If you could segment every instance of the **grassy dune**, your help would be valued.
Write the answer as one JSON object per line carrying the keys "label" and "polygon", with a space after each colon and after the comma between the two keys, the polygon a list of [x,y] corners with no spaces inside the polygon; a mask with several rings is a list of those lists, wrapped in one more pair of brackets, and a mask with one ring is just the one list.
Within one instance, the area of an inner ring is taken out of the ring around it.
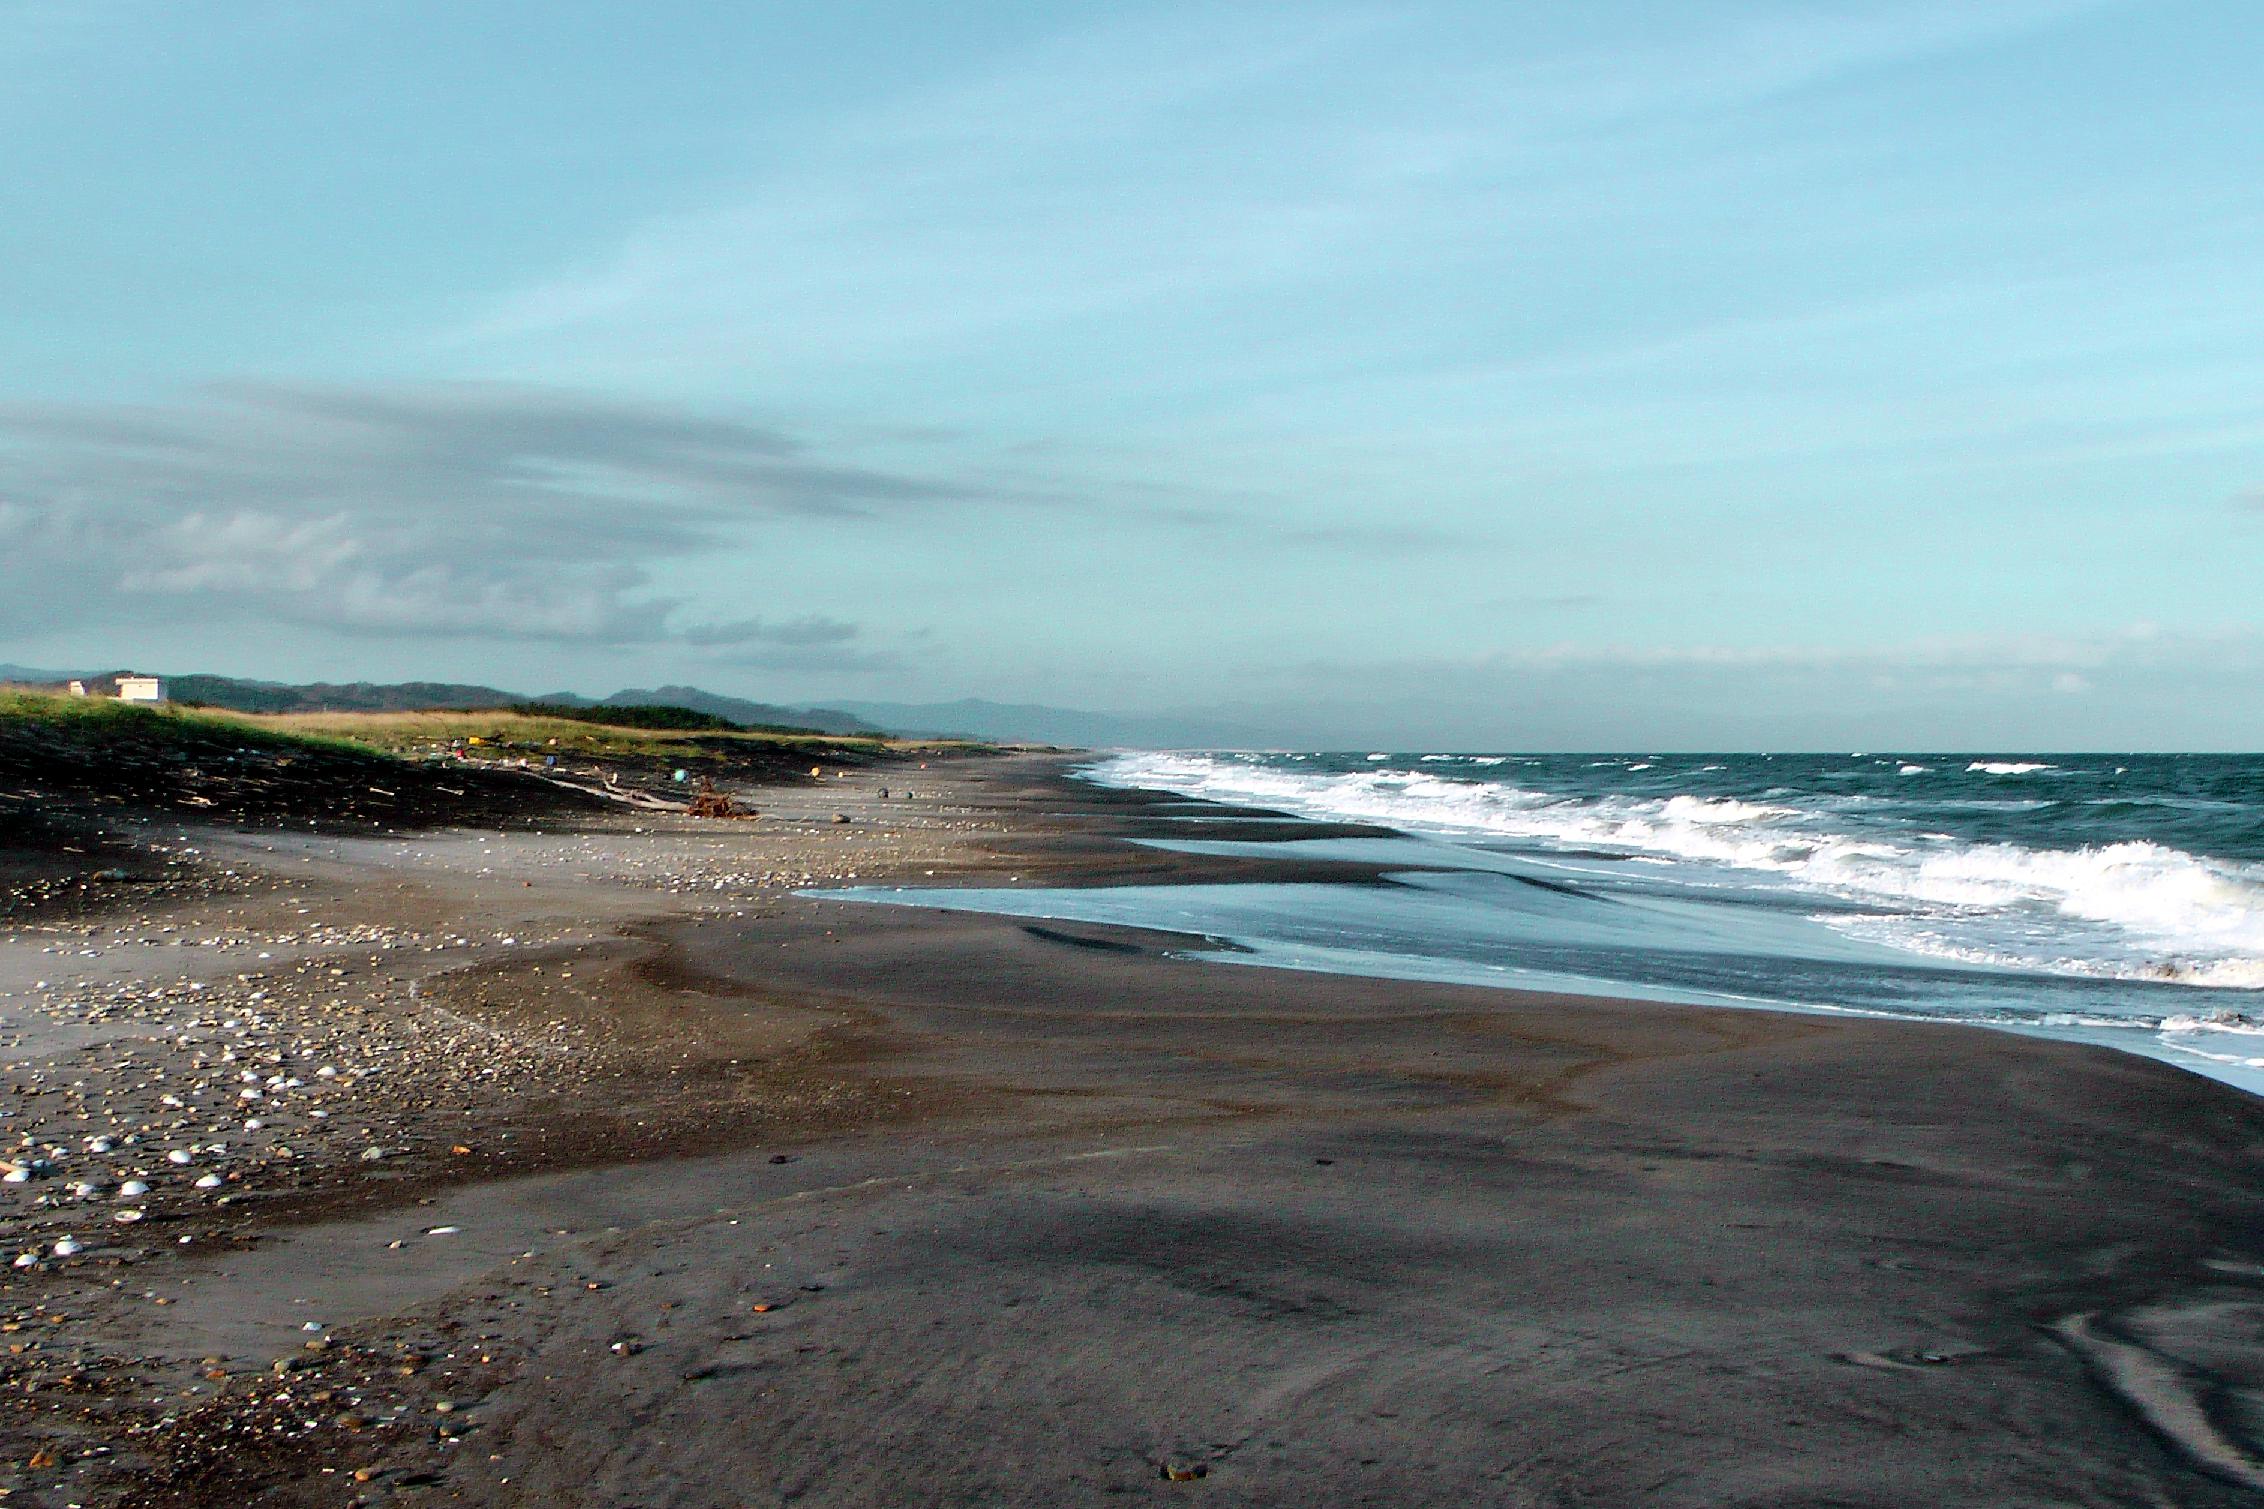
{"label": "grassy dune", "polygon": [[325,753],[383,753],[379,746],[321,731],[280,728],[275,720],[220,711],[121,702],[110,698],[62,695],[36,690],[0,687],[0,741],[39,748],[52,755],[87,754],[128,747],[198,753],[239,747],[278,752],[297,746]]}
{"label": "grassy dune", "polygon": [[891,746],[889,740],[761,731],[696,731],[638,728],[501,710],[388,713],[319,713],[264,715],[227,715],[284,735],[342,740],[387,753],[409,755],[438,752],[462,741],[468,757],[540,754],[688,760],[726,759],[733,754],[806,750],[814,754],[850,750],[875,754]]}
{"label": "grassy dune", "polygon": [[0,740],[41,744],[55,753],[136,747],[196,753],[241,747],[279,751],[293,747],[414,759],[452,751],[469,760],[520,760],[534,755],[702,765],[780,765],[793,758],[870,758],[886,751],[945,748],[954,744],[750,728],[637,728],[593,721],[590,712],[563,718],[510,708],[422,713],[231,713],[230,709],[132,704],[103,697],[61,697],[45,691],[0,689]]}
{"label": "grassy dune", "polygon": [[55,747],[94,750],[121,743],[192,748],[233,744],[266,748],[296,744],[414,758],[457,748],[468,758],[503,758],[539,754],[682,761],[730,760],[731,756],[847,753],[874,754],[901,745],[888,739],[760,730],[694,730],[629,727],[579,717],[553,717],[509,710],[263,714],[163,705],[154,706],[28,690],[0,690],[0,736],[35,739]]}
{"label": "grassy dune", "polygon": [[173,811],[216,820],[409,827],[451,822],[516,822],[605,802],[587,789],[538,779],[553,762],[559,774],[681,796],[678,770],[733,783],[781,783],[946,746],[784,731],[629,727],[518,710],[271,714],[132,703],[0,687],[0,848],[26,815],[61,801],[94,812],[107,805]]}

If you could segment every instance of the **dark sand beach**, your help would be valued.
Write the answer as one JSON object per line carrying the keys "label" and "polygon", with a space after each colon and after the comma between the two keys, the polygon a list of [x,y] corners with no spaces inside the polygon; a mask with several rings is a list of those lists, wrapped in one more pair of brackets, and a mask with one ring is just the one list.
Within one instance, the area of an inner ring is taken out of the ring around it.
{"label": "dark sand beach", "polygon": [[1068,782],[1062,756],[979,757],[759,793],[757,823],[569,812],[509,830],[363,838],[183,830],[211,884],[11,925],[0,947],[17,1135],[78,1149],[78,1113],[211,1066],[178,1014],[189,982],[238,1004],[199,1012],[216,1044],[253,988],[282,1070],[383,1040],[400,1046],[293,1126],[291,1153],[151,1101],[151,1148],[226,1141],[241,1198],[224,1208],[156,1179],[148,1219],[117,1228],[10,1196],[11,1253],[75,1231],[87,1250],[12,1271],[4,1484],[14,1504],[796,1504],[2239,1505],[2264,1483],[2264,1102],[2141,1058],[1972,1030],[1217,967],[1186,937],[794,896],[801,885],[1359,878],[1354,868],[1179,857],[1121,842],[1188,804]]}

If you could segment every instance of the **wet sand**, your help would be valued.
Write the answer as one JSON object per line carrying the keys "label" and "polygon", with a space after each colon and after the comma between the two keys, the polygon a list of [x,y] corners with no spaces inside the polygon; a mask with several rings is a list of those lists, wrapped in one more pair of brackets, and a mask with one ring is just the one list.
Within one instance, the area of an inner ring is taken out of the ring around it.
{"label": "wet sand", "polygon": [[[1208,965],[1185,937],[792,897],[803,876],[977,884],[1372,877],[1354,867],[1179,858],[1120,842],[1188,804],[1063,784],[1060,760],[965,761],[879,801],[890,772],[767,800],[764,823],[701,827],[681,820],[270,851],[247,869],[302,871],[290,893],[183,900],[162,926],[208,928],[218,907],[328,907],[399,935],[377,968],[404,983],[356,995],[389,1033],[440,1035],[411,1086],[371,1081],[353,1106],[394,1116],[404,1155],[364,1167],[350,1139],[307,1161],[325,1171],[217,1212],[182,1194],[132,1252],[48,1262],[11,1279],[14,1414],[15,1502],[693,1505],[1164,1502],[1572,1505],[2244,1504],[2264,1482],[2264,1103],[2147,1060],[1965,1029],[1551,996]],[[540,1062],[546,1044],[575,1069],[479,1086],[478,1067]],[[302,1004],[311,1032],[340,991],[325,983]]]}

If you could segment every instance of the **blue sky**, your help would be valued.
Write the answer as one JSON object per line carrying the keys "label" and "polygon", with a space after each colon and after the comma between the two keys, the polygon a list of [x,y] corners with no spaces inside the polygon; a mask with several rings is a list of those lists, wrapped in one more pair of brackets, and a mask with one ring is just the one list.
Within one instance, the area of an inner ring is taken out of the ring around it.
{"label": "blue sky", "polygon": [[2100,0],[1203,6],[0,3],[0,122],[11,164],[0,216],[0,660],[300,677],[478,679],[534,691],[684,681],[776,700],[977,695],[1129,710],[1212,709],[1307,742],[1561,746],[2264,746],[2264,192],[2258,32],[2246,6]]}

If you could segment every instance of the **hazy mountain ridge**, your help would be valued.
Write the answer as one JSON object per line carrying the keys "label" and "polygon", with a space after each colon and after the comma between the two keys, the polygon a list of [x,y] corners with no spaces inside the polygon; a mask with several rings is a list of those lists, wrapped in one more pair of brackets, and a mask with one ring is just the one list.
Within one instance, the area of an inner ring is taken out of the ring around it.
{"label": "hazy mountain ridge", "polygon": [[715,715],[739,724],[799,727],[832,734],[872,734],[891,731],[836,707],[789,707],[732,697],[691,686],[674,684],[650,689],[624,689],[592,702],[559,693],[536,700],[556,702],[580,702],[597,706],[675,706]]}
{"label": "hazy mountain ridge", "polygon": [[1273,747],[1285,742],[1275,733],[1198,712],[1179,714],[1115,714],[1032,704],[1003,704],[975,697],[940,703],[904,703],[852,700],[833,703],[833,707],[906,734],[950,735],[995,740],[1038,742],[1083,748],[1230,748]]}
{"label": "hazy mountain ridge", "polygon": [[[1122,714],[971,698],[933,704],[853,700],[810,706],[770,704],[680,684],[624,689],[596,698],[562,690],[530,695],[482,684],[417,681],[394,683],[289,683],[203,674],[166,677],[173,699],[249,712],[390,711],[491,708],[531,702],[577,707],[673,706],[708,713],[739,724],[810,729],[836,735],[891,733],[1041,743],[1084,748],[1272,747],[1283,742],[1278,734],[1209,714]],[[57,686],[74,677],[100,692],[112,692],[117,671],[91,674],[0,664],[0,680]]]}

